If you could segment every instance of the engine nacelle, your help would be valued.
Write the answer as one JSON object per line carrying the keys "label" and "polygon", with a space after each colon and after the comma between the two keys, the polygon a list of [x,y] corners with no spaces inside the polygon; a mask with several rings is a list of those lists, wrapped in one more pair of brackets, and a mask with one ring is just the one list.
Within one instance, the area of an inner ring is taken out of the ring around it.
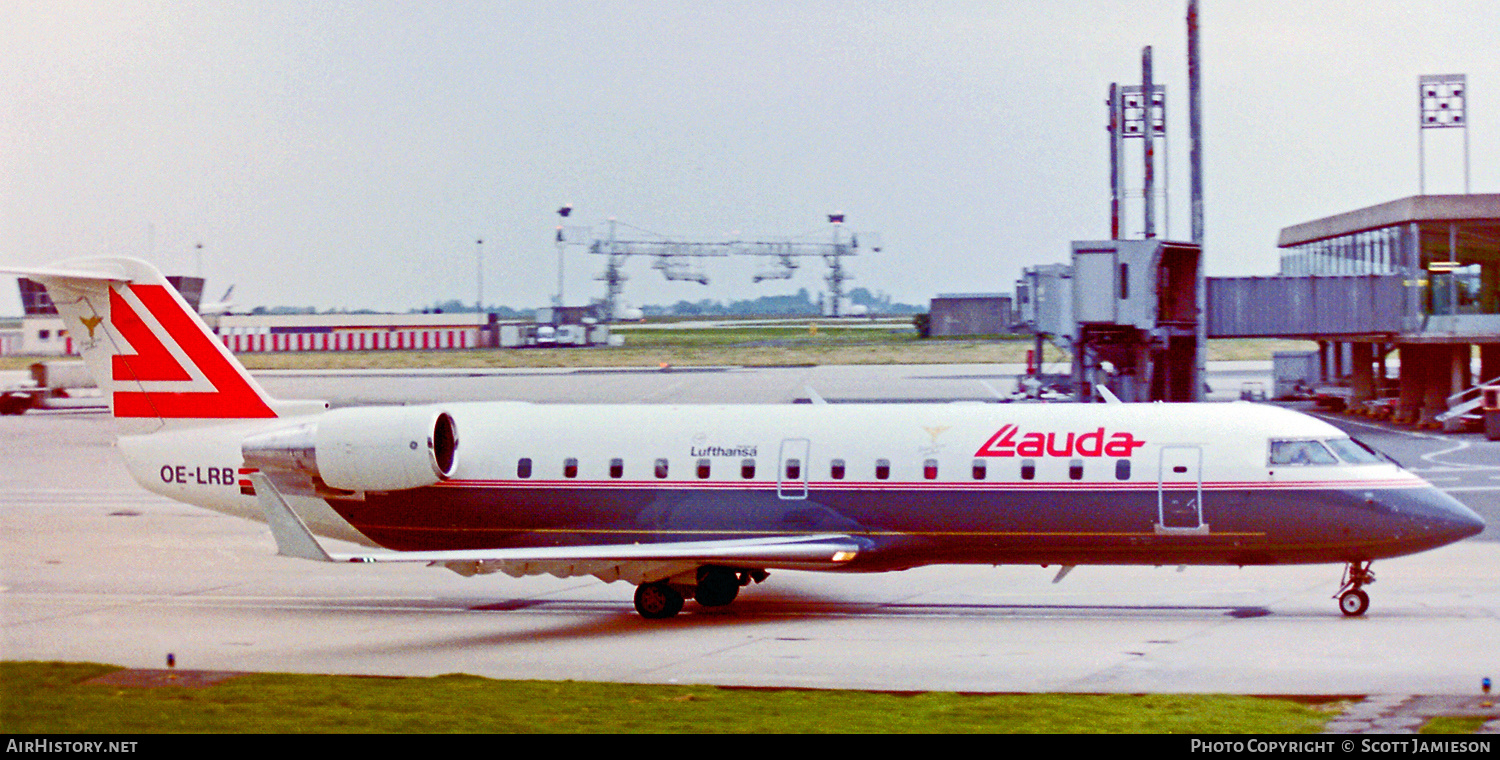
{"label": "engine nacelle", "polygon": [[452,476],[456,466],[457,432],[453,417],[437,407],[364,407],[333,410],[301,424],[246,438],[241,444],[246,466],[267,470],[298,471],[317,478],[328,487],[351,491],[395,491],[432,485]]}

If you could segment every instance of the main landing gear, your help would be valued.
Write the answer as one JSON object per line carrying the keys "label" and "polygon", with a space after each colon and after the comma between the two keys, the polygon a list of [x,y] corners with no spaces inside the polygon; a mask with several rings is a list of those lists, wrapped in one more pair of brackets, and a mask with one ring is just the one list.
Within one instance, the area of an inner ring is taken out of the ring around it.
{"label": "main landing gear", "polygon": [[1345,616],[1352,617],[1362,616],[1367,611],[1370,602],[1368,594],[1362,590],[1362,586],[1375,582],[1375,575],[1369,570],[1369,561],[1356,561],[1350,563],[1346,568],[1340,590],[1336,596],[1341,611]]}
{"label": "main landing gear", "polygon": [[768,575],[767,571],[738,569],[715,566],[705,566],[698,569],[695,585],[672,583],[670,579],[641,584],[637,587],[634,598],[635,607],[640,615],[647,619],[664,619],[673,617],[680,612],[687,598],[694,598],[701,607],[716,607],[728,605],[736,599],[741,587],[763,581]]}

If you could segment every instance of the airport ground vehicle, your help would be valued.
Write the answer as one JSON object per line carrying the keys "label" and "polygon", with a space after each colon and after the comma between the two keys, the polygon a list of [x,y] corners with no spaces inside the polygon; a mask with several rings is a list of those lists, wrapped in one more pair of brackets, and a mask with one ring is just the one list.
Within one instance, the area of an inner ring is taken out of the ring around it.
{"label": "airport ground vehicle", "polygon": [[96,384],[81,360],[48,360],[35,363],[30,368],[31,376],[28,381],[0,387],[0,414],[10,415],[21,414],[31,409],[89,409],[107,406],[107,401],[99,392]]}

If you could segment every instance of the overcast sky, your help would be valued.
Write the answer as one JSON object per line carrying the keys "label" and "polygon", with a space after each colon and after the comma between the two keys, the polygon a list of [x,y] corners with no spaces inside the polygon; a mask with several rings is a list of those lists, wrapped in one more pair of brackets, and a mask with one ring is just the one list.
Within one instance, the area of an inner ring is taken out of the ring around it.
{"label": "overcast sky", "polygon": [[[829,239],[825,214],[842,211],[863,244],[849,283],[922,304],[937,293],[1010,291],[1021,266],[1067,260],[1069,241],[1109,237],[1107,86],[1140,83],[1142,46],[1153,45],[1155,79],[1168,87],[1169,238],[1189,238],[1185,0],[992,0],[988,2],[531,2],[177,2],[0,0],[0,262],[34,265],[87,254],[149,258],[168,273],[196,274],[198,243],[211,297],[233,283],[238,306],[281,305],[398,310],[476,296],[476,239],[483,239],[485,303],[542,306],[556,289],[555,209],[571,202],[570,224],[596,227],[617,218],[622,237],[656,233],[687,241]],[[1468,74],[1472,192],[1500,192],[1500,4],[1491,0],[1330,0],[1314,2],[1202,0],[1207,252],[1209,275],[1274,274],[1277,231],[1290,224],[1418,193],[1417,76]],[[809,261],[794,280],[752,285],[753,262],[710,262],[711,285],[666,282],[647,260],[631,260],[625,298],[635,305],[823,290],[823,265]],[[1428,130],[1428,193],[1462,192],[1462,131]],[[571,304],[602,296],[602,259],[568,247],[566,293]],[[0,315],[21,311],[10,279],[0,280]]]}

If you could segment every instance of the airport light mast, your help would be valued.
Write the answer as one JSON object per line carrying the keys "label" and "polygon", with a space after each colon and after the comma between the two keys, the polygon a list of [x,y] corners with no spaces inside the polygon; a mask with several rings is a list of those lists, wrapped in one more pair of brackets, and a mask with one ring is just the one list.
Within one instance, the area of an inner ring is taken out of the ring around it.
{"label": "airport light mast", "polygon": [[[563,224],[558,224],[555,237],[558,262],[558,276],[557,295],[553,305],[561,308],[564,304],[564,250],[565,240]],[[571,204],[566,204],[558,209],[557,213],[561,219],[566,219],[570,214],[572,209]]]}
{"label": "airport light mast", "polygon": [[1423,75],[1419,77],[1419,97],[1420,119],[1418,134],[1419,138],[1419,195],[1425,195],[1425,133],[1427,129],[1461,129],[1463,136],[1464,195],[1470,194],[1468,121],[1466,117],[1466,74],[1448,74],[1444,75]]}

